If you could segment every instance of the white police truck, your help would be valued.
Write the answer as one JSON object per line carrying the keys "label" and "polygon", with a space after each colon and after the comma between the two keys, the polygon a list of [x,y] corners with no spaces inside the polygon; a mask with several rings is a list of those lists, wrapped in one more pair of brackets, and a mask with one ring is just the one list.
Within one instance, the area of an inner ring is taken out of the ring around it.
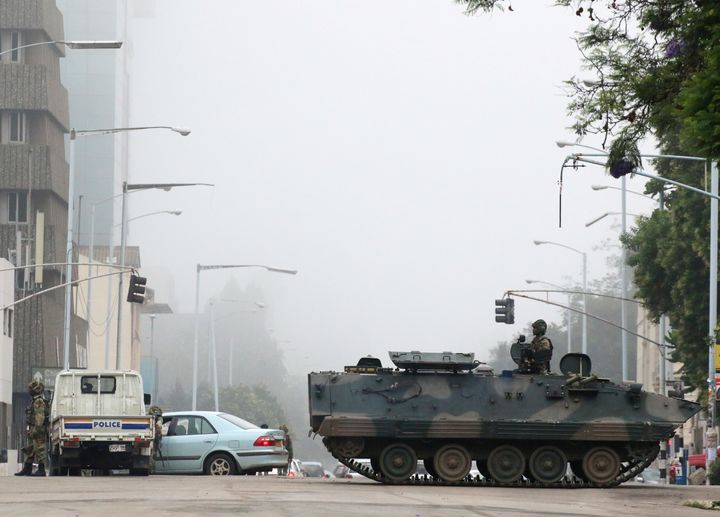
{"label": "white police truck", "polygon": [[80,475],[82,469],[92,469],[95,473],[107,474],[112,470],[129,470],[130,475],[145,476],[149,474],[154,435],[153,416],[146,414],[145,406],[150,403],[149,395],[144,394],[142,379],[138,372],[130,370],[101,370],[97,371],[79,370],[64,370],[57,374],[49,417],[50,435],[48,454],[51,475]]}

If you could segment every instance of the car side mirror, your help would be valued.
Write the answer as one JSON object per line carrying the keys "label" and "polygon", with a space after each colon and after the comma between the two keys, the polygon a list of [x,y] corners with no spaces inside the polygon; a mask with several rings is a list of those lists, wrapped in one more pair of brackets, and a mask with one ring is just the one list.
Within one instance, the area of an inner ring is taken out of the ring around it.
{"label": "car side mirror", "polygon": [[148,393],[144,393],[144,404],[146,405],[150,405],[151,403],[151,394]]}

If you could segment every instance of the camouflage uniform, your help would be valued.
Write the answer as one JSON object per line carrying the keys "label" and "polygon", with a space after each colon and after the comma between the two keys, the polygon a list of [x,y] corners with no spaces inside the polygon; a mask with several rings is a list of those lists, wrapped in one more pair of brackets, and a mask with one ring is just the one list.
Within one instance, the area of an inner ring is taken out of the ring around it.
{"label": "camouflage uniform", "polygon": [[161,446],[163,423],[162,410],[158,405],[154,405],[149,408],[148,413],[154,417],[153,421],[154,431],[153,452],[150,457],[149,462],[150,471],[154,473],[156,456],[162,458],[161,454]]}
{"label": "camouflage uniform", "polygon": [[546,361],[536,363],[534,369],[539,373],[548,373],[550,370],[550,358],[552,353],[553,347],[551,340],[545,336],[547,325],[544,320],[540,319],[535,321],[532,325],[534,337],[530,345],[531,350],[535,353],[540,352],[551,352]]}
{"label": "camouflage uniform", "polygon": [[293,458],[293,448],[291,439],[289,431],[288,426],[284,424],[279,427],[280,430],[284,431],[285,435],[285,447],[288,453],[288,466],[281,471],[279,475],[287,475],[289,468]]}
{"label": "camouflage uniform", "polygon": [[[47,405],[43,397],[44,390],[44,386],[41,382],[33,381],[28,387],[29,392],[32,396],[32,401],[30,405],[26,410],[27,436],[27,443],[26,447],[22,449],[25,454],[25,462],[22,470],[15,475],[24,476],[31,475],[34,476],[45,476],[45,464],[47,460],[47,452],[46,447],[48,435],[48,429],[46,420],[47,410]],[[38,469],[33,475],[32,468],[34,462],[38,464]]]}

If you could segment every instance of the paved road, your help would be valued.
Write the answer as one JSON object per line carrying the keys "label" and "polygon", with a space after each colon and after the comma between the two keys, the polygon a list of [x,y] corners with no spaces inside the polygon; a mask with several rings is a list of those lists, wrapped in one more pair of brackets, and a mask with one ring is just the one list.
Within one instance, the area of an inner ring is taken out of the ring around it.
{"label": "paved road", "polygon": [[148,478],[104,477],[0,478],[0,516],[79,517],[145,515],[150,517],[206,515],[301,516],[443,517],[467,516],[518,517],[529,515],[542,516],[679,516],[710,515],[708,511],[686,507],[683,503],[689,500],[720,500],[720,487],[701,487],[624,486],[613,489],[541,489],[466,487],[417,487],[387,486],[368,481],[325,480],[260,477],[152,476]]}

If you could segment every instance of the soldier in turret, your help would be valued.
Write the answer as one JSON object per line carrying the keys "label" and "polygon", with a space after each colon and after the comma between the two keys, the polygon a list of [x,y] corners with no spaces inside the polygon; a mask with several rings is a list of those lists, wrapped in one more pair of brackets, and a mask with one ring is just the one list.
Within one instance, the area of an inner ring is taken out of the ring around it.
{"label": "soldier in turret", "polygon": [[[47,404],[44,398],[44,384],[38,381],[34,381],[28,385],[28,391],[32,397],[32,401],[30,405],[26,410],[27,438],[27,443],[26,447],[22,449],[25,454],[25,460],[23,469],[15,474],[17,476],[37,476],[42,477],[46,476],[45,465],[47,458],[46,446],[48,435],[48,424],[47,420],[48,412]],[[34,474],[32,471],[34,461],[38,464],[38,468]]]}
{"label": "soldier in turret", "polygon": [[547,329],[547,323],[543,320],[538,318],[532,325],[534,338],[530,344],[530,348],[534,354],[531,360],[533,364],[533,370],[538,373],[549,373],[550,369],[550,361],[552,356],[553,346],[551,340],[545,336]]}

